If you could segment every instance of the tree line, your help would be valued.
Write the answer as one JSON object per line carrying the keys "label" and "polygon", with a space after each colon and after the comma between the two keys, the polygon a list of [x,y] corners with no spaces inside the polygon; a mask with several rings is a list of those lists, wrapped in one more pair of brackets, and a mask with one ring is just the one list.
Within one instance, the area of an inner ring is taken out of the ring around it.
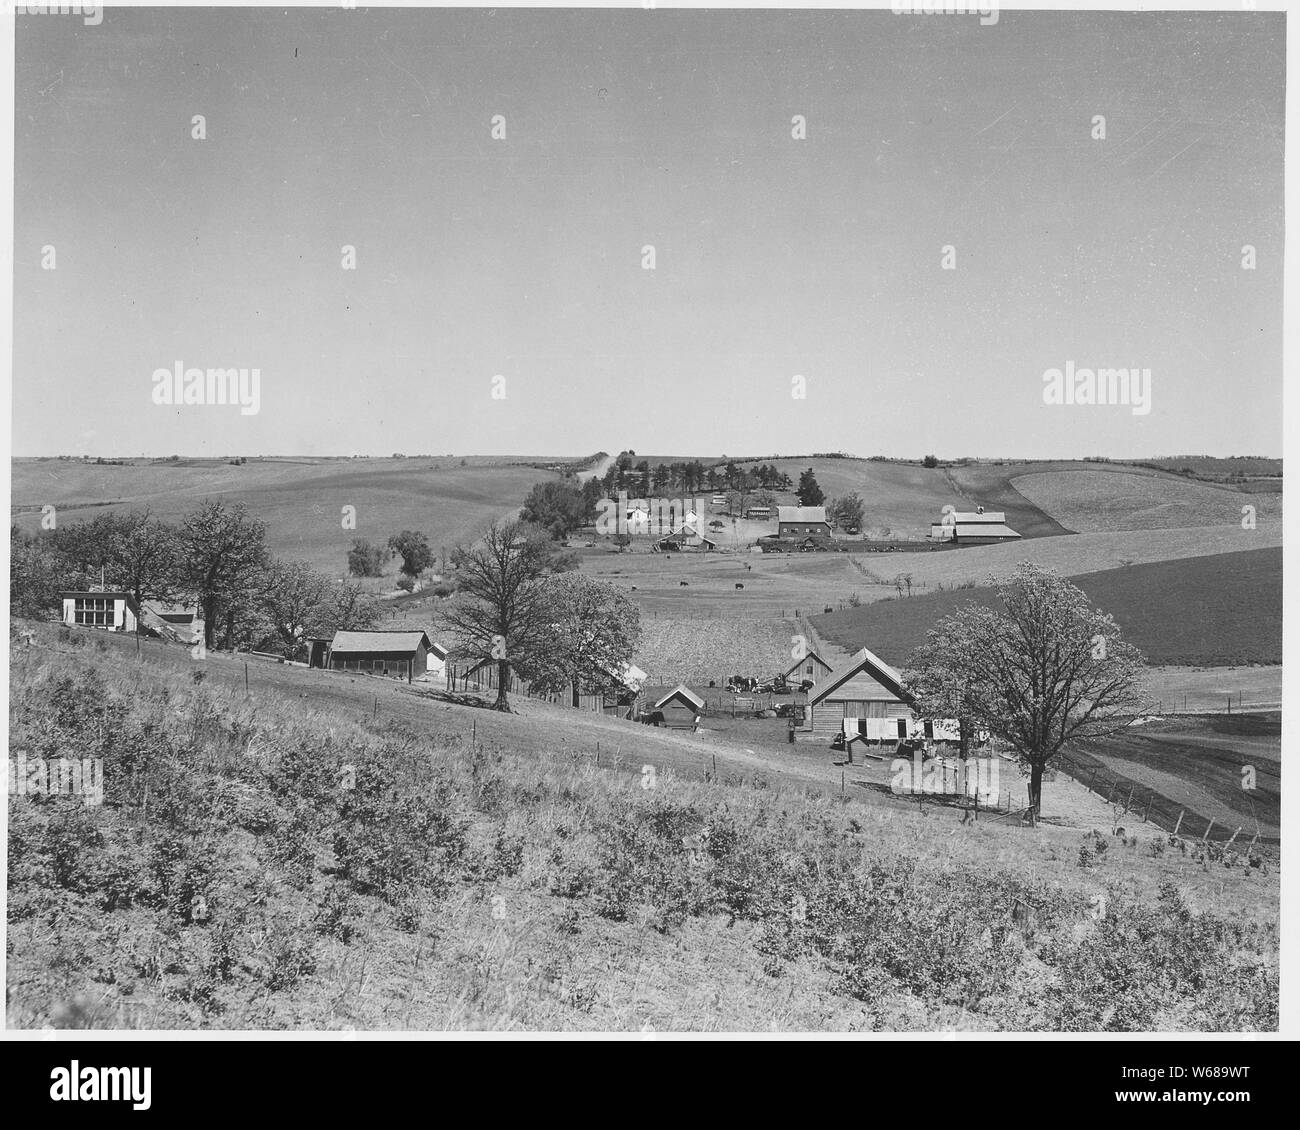
{"label": "tree line", "polygon": [[139,609],[145,601],[194,602],[202,612],[205,648],[267,650],[295,659],[305,656],[307,637],[369,627],[379,619],[379,603],[353,582],[334,580],[302,562],[274,558],[267,547],[265,524],[249,516],[244,505],[205,500],[175,524],[152,517],[148,510],[110,513],[33,535],[11,526],[11,607],[13,615],[40,618],[60,609],[60,590],[85,591],[94,586],[129,593]]}

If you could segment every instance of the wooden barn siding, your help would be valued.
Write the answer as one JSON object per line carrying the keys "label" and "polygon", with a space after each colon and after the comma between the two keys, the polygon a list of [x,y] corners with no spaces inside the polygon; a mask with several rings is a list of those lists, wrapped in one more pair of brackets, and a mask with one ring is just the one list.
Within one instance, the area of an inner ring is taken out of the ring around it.
{"label": "wooden barn siding", "polygon": [[662,709],[664,717],[664,723],[667,727],[677,729],[689,729],[693,728],[697,714],[696,710],[688,705],[676,700],[666,704]]}
{"label": "wooden barn siding", "polygon": [[797,666],[793,666],[787,671],[786,678],[794,680],[800,680],[806,678],[810,678],[819,683],[824,681],[834,668],[817,658],[810,656],[802,660]]}
{"label": "wooden barn siding", "polygon": [[842,731],[845,720],[857,718],[911,718],[912,713],[909,707],[901,701],[867,700],[843,700],[835,697],[809,707],[810,725],[812,736],[830,738],[836,733]]}

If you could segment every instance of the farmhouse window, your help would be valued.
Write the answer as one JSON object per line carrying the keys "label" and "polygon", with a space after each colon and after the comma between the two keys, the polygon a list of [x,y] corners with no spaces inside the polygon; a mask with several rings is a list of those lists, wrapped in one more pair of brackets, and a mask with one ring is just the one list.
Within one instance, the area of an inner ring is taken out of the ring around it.
{"label": "farmhouse window", "polygon": [[76,598],[74,604],[74,622],[79,625],[88,626],[112,626],[115,622],[114,610],[110,601],[100,598]]}

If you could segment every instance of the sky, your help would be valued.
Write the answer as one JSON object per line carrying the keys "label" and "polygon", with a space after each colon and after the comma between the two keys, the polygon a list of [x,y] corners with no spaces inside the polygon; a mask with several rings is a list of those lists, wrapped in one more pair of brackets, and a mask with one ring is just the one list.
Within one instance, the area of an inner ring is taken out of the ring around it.
{"label": "sky", "polygon": [[[1284,24],[1280,14],[1002,12],[993,27],[972,16],[903,16],[884,11],[360,10],[108,9],[95,27],[72,15],[17,16],[13,447],[16,455],[586,454],[597,451],[1043,457],[1281,454]],[[1044,403],[1044,373],[1065,367],[1150,369],[1150,406]],[[156,403],[156,370],[257,368],[259,406]]]}

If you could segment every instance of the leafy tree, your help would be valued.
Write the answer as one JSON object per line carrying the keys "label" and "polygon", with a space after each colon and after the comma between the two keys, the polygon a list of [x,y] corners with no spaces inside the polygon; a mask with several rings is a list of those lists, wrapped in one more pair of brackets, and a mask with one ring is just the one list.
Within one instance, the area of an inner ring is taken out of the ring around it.
{"label": "leafy tree", "polygon": [[570,532],[585,524],[594,514],[595,506],[581,487],[559,480],[552,480],[534,485],[525,499],[520,514],[520,520],[545,530],[550,537],[558,541],[566,537]]}
{"label": "leafy tree", "polygon": [[853,492],[832,500],[828,508],[828,514],[837,525],[843,529],[855,528],[861,529],[863,523],[865,510],[864,502],[857,492]]}
{"label": "leafy tree", "polygon": [[800,473],[799,484],[797,493],[800,506],[819,506],[824,502],[825,496],[816,479],[812,467]]}
{"label": "leafy tree", "polygon": [[327,626],[334,586],[331,580],[304,563],[275,561],[268,569],[260,592],[262,611],[273,627],[277,649],[290,658],[299,658],[306,651],[306,636],[323,634]]}
{"label": "leafy tree", "polygon": [[54,537],[25,534],[15,524],[11,527],[10,598],[10,615],[16,617],[43,618],[60,609],[59,591],[68,588],[85,588],[90,580],[86,574],[73,571],[73,564],[62,554]]}
{"label": "leafy tree", "polygon": [[405,530],[389,538],[388,548],[400,556],[403,560],[399,570],[408,577],[415,578],[434,563],[435,557],[424,534],[420,532]]}
{"label": "leafy tree", "polygon": [[226,623],[226,635],[230,640],[238,616],[250,608],[253,585],[269,562],[263,523],[249,517],[243,504],[228,507],[219,501],[206,501],[183,519],[178,546],[179,579],[183,588],[196,596],[204,613],[205,647],[214,648],[219,605]]}
{"label": "leafy tree", "polygon": [[576,707],[580,693],[602,691],[617,684],[617,676],[629,661],[640,639],[640,611],[627,595],[612,584],[575,572],[549,577],[539,593],[540,617],[546,626],[525,664],[532,686],[555,693],[570,690]]}
{"label": "leafy tree", "polygon": [[388,551],[382,546],[377,545],[365,539],[356,539],[347,555],[349,574],[358,577],[377,577],[382,575],[383,566],[388,556]]}
{"label": "leafy tree", "polygon": [[919,711],[929,716],[957,718],[965,734],[973,726],[1008,744],[1030,776],[1029,809],[1033,822],[1040,816],[1043,771],[1053,757],[1076,741],[1121,731],[1144,704],[1137,688],[1145,663],[1138,649],[1123,641],[1113,618],[1093,606],[1081,589],[1049,569],[1023,562],[1011,577],[996,585],[1000,609],[971,602],[939,623],[913,658],[915,673],[908,685]]}
{"label": "leafy tree", "polygon": [[457,638],[456,653],[461,658],[476,659],[491,658],[497,662],[498,688],[495,709],[509,712],[508,687],[512,665],[528,668],[528,657],[537,651],[546,626],[540,596],[551,552],[544,534],[523,523],[514,520],[494,522],[473,546],[458,546],[451,555],[459,586],[456,598],[442,614],[445,626]]}
{"label": "leafy tree", "polygon": [[177,578],[180,535],[176,527],[151,518],[147,511],[106,516],[105,537],[108,562],[105,572],[106,577],[123,590],[131,593],[138,608],[146,599],[169,600],[178,595]]}
{"label": "leafy tree", "polygon": [[936,456],[932,454],[924,456],[923,462],[923,466],[927,468],[934,468],[938,467],[938,460]]}

